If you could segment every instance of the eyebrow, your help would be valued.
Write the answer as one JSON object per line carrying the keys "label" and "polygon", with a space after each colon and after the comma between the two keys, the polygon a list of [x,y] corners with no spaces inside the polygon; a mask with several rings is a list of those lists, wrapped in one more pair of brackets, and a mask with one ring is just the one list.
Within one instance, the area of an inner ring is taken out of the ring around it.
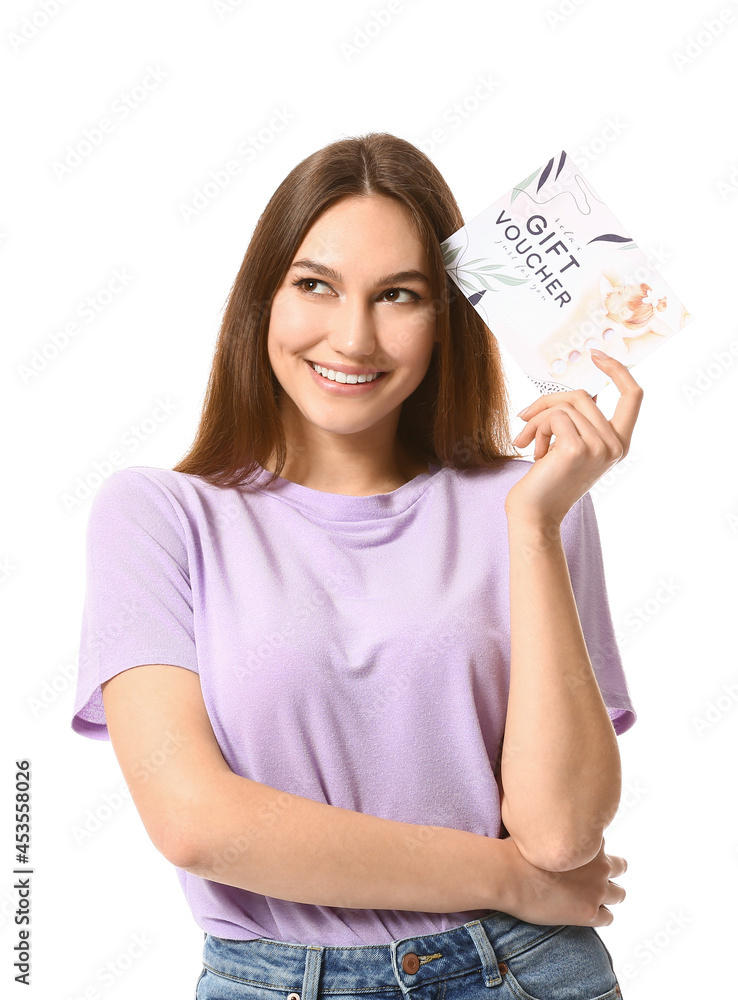
{"label": "eyebrow", "polygon": [[[430,281],[426,275],[416,269],[408,269],[383,276],[377,280],[375,287],[390,285],[402,282],[415,281],[422,281],[430,286]],[[309,258],[303,258],[292,263],[292,268],[306,268],[340,283],[343,279],[339,273],[329,266]]]}

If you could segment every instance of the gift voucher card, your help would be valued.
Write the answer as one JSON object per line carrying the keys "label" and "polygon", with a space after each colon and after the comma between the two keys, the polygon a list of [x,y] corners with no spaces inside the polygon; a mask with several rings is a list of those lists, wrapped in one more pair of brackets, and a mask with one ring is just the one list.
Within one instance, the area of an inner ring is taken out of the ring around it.
{"label": "gift voucher card", "polygon": [[597,348],[630,368],[684,327],[692,318],[626,229],[620,224],[564,150],[441,243],[446,270],[498,340],[543,393],[582,388],[594,395],[611,381],[592,361],[588,348]]}

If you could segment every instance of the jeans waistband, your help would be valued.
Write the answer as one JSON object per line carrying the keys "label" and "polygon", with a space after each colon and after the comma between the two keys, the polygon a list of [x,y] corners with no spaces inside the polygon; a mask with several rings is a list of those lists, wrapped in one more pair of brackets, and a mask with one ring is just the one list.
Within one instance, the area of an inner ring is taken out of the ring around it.
{"label": "jeans waistband", "polygon": [[447,931],[396,940],[384,945],[344,946],[303,945],[263,938],[244,940],[223,939],[206,933],[203,949],[203,965],[210,970],[244,983],[289,992],[288,1000],[317,1000],[318,993],[402,991],[404,995],[432,982],[477,971],[484,986],[496,986],[502,981],[501,963],[562,930],[561,926],[530,924],[498,910]]}

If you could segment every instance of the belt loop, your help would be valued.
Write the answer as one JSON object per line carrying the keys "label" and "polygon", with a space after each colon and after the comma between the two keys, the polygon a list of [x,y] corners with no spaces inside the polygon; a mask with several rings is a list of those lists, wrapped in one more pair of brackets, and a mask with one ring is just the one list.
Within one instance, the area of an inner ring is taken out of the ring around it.
{"label": "belt loop", "polygon": [[324,949],[324,946],[314,946],[308,945],[306,953],[306,961],[302,987],[301,1000],[317,1000],[320,974]]}
{"label": "belt loop", "polygon": [[476,947],[482,962],[482,967],[485,983],[488,987],[499,985],[502,980],[494,950],[484,927],[480,920],[474,920],[464,925],[467,929]]}

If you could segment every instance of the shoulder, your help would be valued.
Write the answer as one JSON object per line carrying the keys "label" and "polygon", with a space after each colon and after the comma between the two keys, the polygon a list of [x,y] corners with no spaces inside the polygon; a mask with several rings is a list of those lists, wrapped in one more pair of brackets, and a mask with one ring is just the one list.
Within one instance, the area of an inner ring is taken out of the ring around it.
{"label": "shoulder", "polygon": [[507,493],[528,471],[533,464],[533,460],[522,458],[515,457],[499,461],[493,465],[464,469],[452,469],[454,478],[464,489],[488,498],[492,495],[499,496],[504,500]]}
{"label": "shoulder", "polygon": [[197,529],[198,511],[203,507],[189,479],[195,479],[170,470],[146,466],[132,466],[115,470],[102,482],[93,498],[87,521],[87,544],[96,559],[118,558],[126,561],[134,552],[138,558],[147,553],[155,561],[161,548],[183,560]]}
{"label": "shoulder", "polygon": [[[489,505],[492,501],[501,511],[504,507],[504,502],[510,489],[525,476],[534,464],[533,458],[514,457],[491,466],[460,470],[453,470],[456,480],[469,500],[477,500],[489,510]],[[587,491],[574,503],[563,519],[561,527],[563,540],[567,543],[583,534],[590,535],[596,533],[597,525],[591,494]]]}
{"label": "shoulder", "polygon": [[531,459],[514,456],[507,458],[503,458],[491,465],[462,469],[449,466],[445,468],[461,479],[470,482],[479,482],[486,485],[492,482],[514,482],[527,472],[533,463]]}
{"label": "shoulder", "polygon": [[211,493],[218,489],[199,477],[178,472],[171,469],[147,466],[132,466],[115,470],[98,488],[95,498],[96,505],[108,502],[125,502],[128,498],[133,502],[147,499],[154,501],[158,498],[165,498],[175,506],[185,506],[189,498],[206,493]]}
{"label": "shoulder", "polygon": [[105,479],[98,492],[104,489],[128,490],[145,488],[146,484],[153,484],[165,489],[175,487],[185,480],[190,481],[198,478],[169,469],[149,466],[130,466],[115,470]]}
{"label": "shoulder", "polygon": [[162,531],[173,531],[181,534],[191,520],[190,512],[203,506],[198,499],[201,488],[213,489],[206,482],[199,486],[191,481],[198,479],[171,470],[147,466],[132,466],[115,470],[99,486],[93,498],[88,519],[89,531],[118,530],[123,523],[161,535]]}

